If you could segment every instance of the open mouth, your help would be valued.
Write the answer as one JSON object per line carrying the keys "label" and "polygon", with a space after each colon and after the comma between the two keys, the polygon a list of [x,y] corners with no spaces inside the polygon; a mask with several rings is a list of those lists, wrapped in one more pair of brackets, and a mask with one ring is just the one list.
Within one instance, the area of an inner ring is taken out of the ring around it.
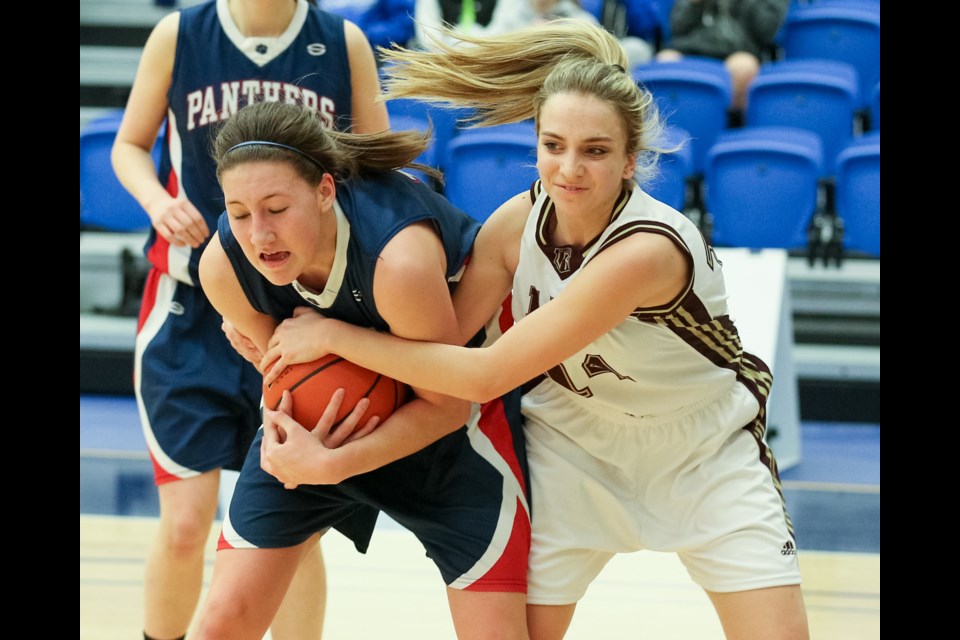
{"label": "open mouth", "polygon": [[275,266],[285,261],[289,256],[291,252],[281,251],[280,252],[266,253],[267,252],[260,253],[260,259],[262,263],[268,266]]}

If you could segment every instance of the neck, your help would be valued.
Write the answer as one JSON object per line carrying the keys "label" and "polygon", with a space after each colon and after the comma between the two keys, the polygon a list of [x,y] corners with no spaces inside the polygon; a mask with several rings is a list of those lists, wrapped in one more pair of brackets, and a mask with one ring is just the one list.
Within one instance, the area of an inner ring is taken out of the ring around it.
{"label": "neck", "polygon": [[318,245],[318,249],[309,267],[297,277],[297,281],[303,286],[317,293],[322,292],[325,288],[334,264],[337,248],[337,216],[332,208],[327,212],[323,213],[319,230],[321,240]]}
{"label": "neck", "polygon": [[288,27],[296,10],[297,5],[296,0],[228,0],[230,13],[236,25],[243,35],[249,37],[275,37],[281,35]]}
{"label": "neck", "polygon": [[549,231],[552,243],[556,246],[569,246],[581,249],[589,243],[596,239],[610,223],[611,214],[616,198],[589,212],[575,211],[568,211],[560,204],[556,204],[555,227]]}

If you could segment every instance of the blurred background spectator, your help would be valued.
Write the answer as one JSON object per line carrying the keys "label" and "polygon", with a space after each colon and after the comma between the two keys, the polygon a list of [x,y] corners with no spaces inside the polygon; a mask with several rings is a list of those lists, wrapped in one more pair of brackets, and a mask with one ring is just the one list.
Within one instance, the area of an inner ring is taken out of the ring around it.
{"label": "blurred background spectator", "polygon": [[657,60],[675,60],[687,55],[711,57],[724,60],[733,84],[731,110],[742,113],[745,106],[747,89],[759,70],[761,62],[773,48],[775,37],[786,15],[791,0],[676,0],[670,14],[670,38],[657,56]]}

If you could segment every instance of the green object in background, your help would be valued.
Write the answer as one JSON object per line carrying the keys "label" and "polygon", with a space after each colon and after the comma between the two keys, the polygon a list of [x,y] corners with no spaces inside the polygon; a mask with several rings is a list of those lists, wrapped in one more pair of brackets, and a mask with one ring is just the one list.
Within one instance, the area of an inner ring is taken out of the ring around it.
{"label": "green object in background", "polygon": [[459,25],[463,33],[469,34],[476,20],[474,0],[463,0],[461,10]]}

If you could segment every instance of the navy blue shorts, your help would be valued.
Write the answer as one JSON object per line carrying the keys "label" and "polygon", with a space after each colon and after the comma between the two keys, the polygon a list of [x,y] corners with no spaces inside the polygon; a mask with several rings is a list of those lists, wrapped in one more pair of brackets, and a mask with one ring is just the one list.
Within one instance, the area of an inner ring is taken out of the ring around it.
{"label": "navy blue shorts", "polygon": [[220,548],[280,548],[298,545],[314,533],[333,526],[353,541],[358,551],[366,552],[379,510],[384,512],[418,537],[448,586],[459,589],[525,593],[530,536],[527,465],[519,411],[519,390],[475,409],[468,424],[418,452],[373,471],[349,479],[337,485],[312,485],[290,490],[260,468],[259,434],[250,450],[238,481],[220,539]]}
{"label": "navy blue shorts", "polygon": [[200,288],[186,285],[154,269],[150,273],[145,290],[135,350],[135,388],[144,434],[153,463],[156,484],[197,476],[204,472],[219,468],[239,469],[261,422],[262,377],[256,369],[237,354],[221,330],[222,319]]}

